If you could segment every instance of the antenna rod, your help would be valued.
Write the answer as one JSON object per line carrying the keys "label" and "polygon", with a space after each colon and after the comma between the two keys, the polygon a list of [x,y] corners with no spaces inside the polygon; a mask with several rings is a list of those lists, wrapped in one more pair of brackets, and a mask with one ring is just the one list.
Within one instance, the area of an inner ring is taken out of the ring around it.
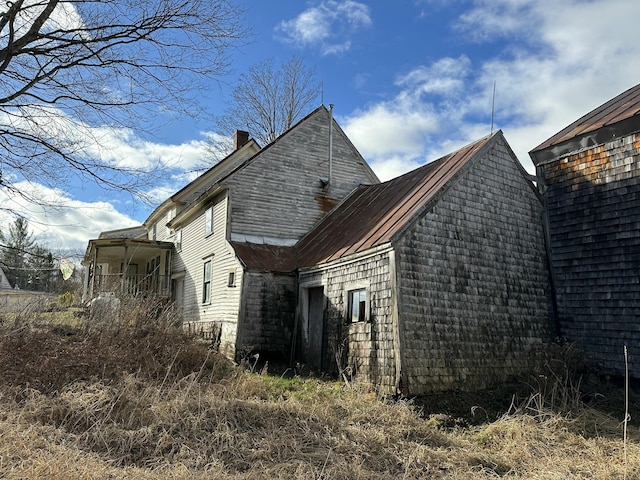
{"label": "antenna rod", "polygon": [[334,105],[329,103],[329,112],[330,116],[329,123],[329,141],[328,160],[329,165],[328,178],[327,185],[330,185],[331,181],[332,173],[332,135],[333,113],[333,109]]}
{"label": "antenna rod", "polygon": [[494,128],[494,118],[495,104],[496,86],[496,82],[494,79],[493,90],[492,102],[491,117],[491,134],[493,134]]}

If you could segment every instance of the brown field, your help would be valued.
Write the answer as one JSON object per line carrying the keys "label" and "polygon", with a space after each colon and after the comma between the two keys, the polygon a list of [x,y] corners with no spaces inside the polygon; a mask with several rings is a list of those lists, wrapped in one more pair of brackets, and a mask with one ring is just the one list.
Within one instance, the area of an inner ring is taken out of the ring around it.
{"label": "brown field", "polygon": [[[0,477],[8,479],[274,479],[633,479],[640,478],[640,434],[638,417],[632,418],[625,433],[625,388],[597,376],[597,372],[574,372],[564,356],[544,375],[476,394],[451,393],[416,399],[381,399],[361,385],[307,376],[294,376],[291,371],[262,365],[234,366],[175,329],[167,312],[138,305],[127,307],[127,321],[92,327],[77,323],[67,327],[38,324],[26,316],[4,321],[0,343]],[[629,394],[632,412],[637,412],[637,388]]]}

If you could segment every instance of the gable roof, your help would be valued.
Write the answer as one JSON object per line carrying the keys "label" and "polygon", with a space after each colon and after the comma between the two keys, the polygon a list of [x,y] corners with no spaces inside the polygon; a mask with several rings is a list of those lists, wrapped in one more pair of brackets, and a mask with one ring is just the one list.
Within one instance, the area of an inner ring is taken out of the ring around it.
{"label": "gable roof", "polygon": [[575,150],[601,144],[613,138],[623,136],[633,132],[640,131],[640,84],[629,89],[583,116],[530,151],[530,155],[536,165],[546,160],[552,159]]}
{"label": "gable roof", "polygon": [[[328,109],[323,105],[322,104],[280,135],[273,141],[256,152],[251,156],[247,158],[242,162],[237,164],[218,179],[218,183],[222,182],[226,179],[253,162],[256,158],[260,156],[280,142],[283,138],[287,136],[311,118],[321,113],[328,115]],[[348,137],[334,118],[332,120],[332,128],[340,133],[355,155],[362,160],[362,164],[368,171],[372,178],[378,182],[379,180],[375,173],[364,159]]]}
{"label": "gable roof", "polygon": [[502,132],[497,132],[462,148],[457,151],[396,178],[383,183],[359,187],[327,216],[307,235],[298,244],[298,267],[309,267],[334,260],[389,243],[420,212],[444,190],[447,185],[470,160],[480,154],[498,137],[502,138]]}
{"label": "gable roof", "polygon": [[[272,142],[249,155],[236,162],[215,178],[215,182],[210,182],[205,190],[200,191],[198,196],[191,198],[188,205],[168,224],[172,226],[178,225],[183,222],[208,203],[210,199],[224,191],[227,185],[226,181],[262,157],[265,153],[274,148],[281,142],[313,117],[319,115],[330,115],[325,105],[321,105],[280,135]],[[379,179],[334,118],[332,118],[332,127],[335,132],[343,137],[344,141],[353,152],[354,155],[362,161],[362,165],[366,170],[370,178],[373,182],[378,183]]]}
{"label": "gable roof", "polygon": [[261,149],[255,140],[249,138],[249,140],[196,178],[177,191],[155,208],[145,221],[144,225],[148,226],[159,220],[165,215],[167,210],[175,206],[180,210],[180,207],[187,207],[191,204],[213,185],[217,184],[221,178],[236,166],[247,158]]}

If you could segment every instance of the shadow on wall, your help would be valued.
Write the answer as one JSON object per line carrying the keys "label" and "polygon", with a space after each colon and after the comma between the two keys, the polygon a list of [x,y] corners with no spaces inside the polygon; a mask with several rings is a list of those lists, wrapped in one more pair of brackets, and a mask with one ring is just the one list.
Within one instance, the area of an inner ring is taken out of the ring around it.
{"label": "shadow on wall", "polygon": [[630,371],[633,376],[640,377],[640,332],[636,326],[640,315],[640,192],[640,136],[636,133],[538,166],[538,175],[544,178],[546,189],[545,193],[548,215],[551,251],[561,335],[591,353],[607,372],[620,374],[624,372],[623,345],[629,346]]}

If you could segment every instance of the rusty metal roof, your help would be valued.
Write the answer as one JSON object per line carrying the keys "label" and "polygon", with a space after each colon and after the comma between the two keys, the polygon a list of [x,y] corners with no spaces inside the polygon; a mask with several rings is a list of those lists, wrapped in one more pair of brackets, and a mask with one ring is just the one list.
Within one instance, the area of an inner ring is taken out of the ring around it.
{"label": "rusty metal roof", "polygon": [[252,270],[276,272],[293,272],[296,268],[296,262],[295,247],[290,247],[240,242],[230,242],[237,256],[248,270]]}
{"label": "rusty metal roof", "polygon": [[298,267],[308,267],[334,260],[372,248],[386,244],[432,200],[463,167],[498,135],[502,136],[501,131],[461,148],[457,151],[401,176],[383,183],[359,187],[298,243]]}
{"label": "rusty metal roof", "polygon": [[631,88],[588,113],[559,132],[529,152],[533,155],[534,153],[595,131],[615,124],[631,118],[640,113],[640,84]]}

